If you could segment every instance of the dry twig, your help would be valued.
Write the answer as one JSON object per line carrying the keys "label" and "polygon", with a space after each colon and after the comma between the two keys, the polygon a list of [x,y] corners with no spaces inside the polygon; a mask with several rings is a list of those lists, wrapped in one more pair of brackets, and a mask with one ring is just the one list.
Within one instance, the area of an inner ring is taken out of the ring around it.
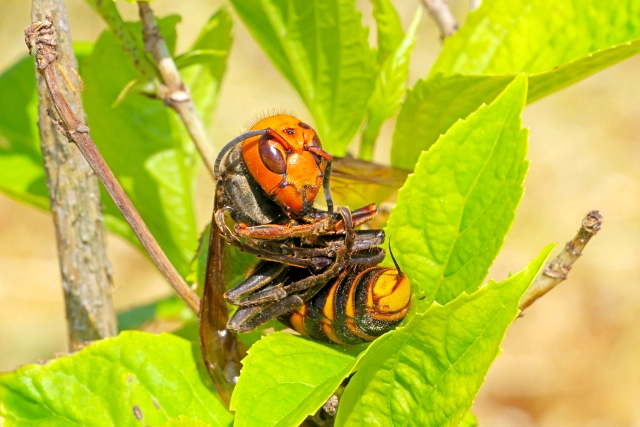
{"label": "dry twig", "polygon": [[591,238],[600,230],[603,218],[596,209],[589,212],[583,220],[582,225],[575,237],[566,244],[561,253],[545,265],[542,272],[538,275],[529,289],[520,302],[520,309],[523,310],[528,307],[536,300],[565,280],[573,265],[580,256],[584,248]]}
{"label": "dry twig", "polygon": [[443,39],[452,35],[456,32],[459,26],[447,4],[448,0],[421,0],[427,10],[435,21],[439,28],[441,33],[441,38]]}
{"label": "dry twig", "polygon": [[51,16],[46,16],[44,21],[33,22],[25,31],[25,40],[30,52],[35,43],[37,70],[44,78],[56,109],[61,119],[55,119],[50,109],[48,113],[61,133],[70,141],[75,143],[106,189],[140,241],[160,271],[177,293],[195,313],[199,312],[199,298],[191,289],[176,270],[162,250],[99,152],[89,133],[89,128],[80,121],[74,114],[60,89],[56,73],[57,45]]}
{"label": "dry twig", "polygon": [[[68,327],[69,347],[71,351],[77,350],[85,343],[117,334],[117,322],[111,295],[112,281],[110,264],[106,252],[106,243],[98,182],[90,167],[77,148],[69,144],[66,139],[47,118],[47,110],[54,106],[47,94],[47,87],[44,78],[38,74],[37,79],[39,102],[38,108],[40,141],[49,192],[50,207],[56,232],[57,250],[60,267]],[[56,45],[60,54],[59,59],[61,73],[67,67],[76,67],[77,63],[72,48],[64,0],[34,0],[32,6],[33,21],[39,21],[47,14],[53,15],[66,31],[61,31],[59,43],[51,32],[44,31],[41,37],[44,43]],[[70,83],[60,89],[70,98],[79,118],[78,123],[85,121],[81,101],[73,91]],[[53,75],[57,71],[52,67]]]}
{"label": "dry twig", "polygon": [[214,167],[215,158],[212,144],[208,137],[206,128],[193,102],[188,88],[182,81],[177,67],[159,30],[153,11],[147,1],[139,1],[138,3],[145,47],[145,51],[151,53],[155,60],[164,83],[158,90],[158,96],[179,115],[198,150],[208,171],[215,180]]}

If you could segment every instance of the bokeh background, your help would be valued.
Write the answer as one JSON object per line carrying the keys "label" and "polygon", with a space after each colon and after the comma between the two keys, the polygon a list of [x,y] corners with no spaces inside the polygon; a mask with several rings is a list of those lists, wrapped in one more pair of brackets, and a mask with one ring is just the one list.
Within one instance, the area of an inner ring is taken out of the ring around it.
{"label": "bokeh background", "polygon": [[[508,331],[501,355],[492,368],[473,409],[483,427],[515,426],[640,426],[640,101],[640,55],[525,108],[524,123],[530,130],[530,172],[525,183],[526,189],[514,226],[489,276],[498,280],[523,267],[547,242],[564,242],[573,236],[586,212],[598,208],[604,217],[604,226],[573,270],[568,281],[532,306]],[[0,195],[0,372],[66,351],[66,327],[52,222],[48,214]],[[211,135],[218,147],[235,135],[250,118],[274,107],[284,108],[312,120],[298,97],[257,46],[241,23],[235,20],[235,39],[217,110],[211,124]],[[108,242],[115,283],[113,295],[117,309],[126,309],[170,294],[170,289],[151,264],[127,243],[111,235]],[[26,0],[1,0],[0,5],[0,71],[25,54],[22,29],[30,23],[30,2]],[[179,49],[188,46],[204,22],[224,2],[208,0],[173,1],[155,0],[154,7],[159,16],[177,12],[184,18],[179,27]],[[428,16],[423,17],[412,61],[410,84],[426,74],[442,46],[437,29]],[[82,0],[66,1],[74,40],[95,40],[105,25]],[[213,186],[204,175],[198,187],[198,215],[203,227],[209,218]],[[375,159],[385,164],[394,122],[385,125]],[[395,1],[404,23],[408,25],[419,1]],[[467,12],[466,0],[451,0],[451,7],[461,23]],[[136,6],[120,1],[121,12],[130,19],[138,19]],[[370,3],[358,1],[365,23],[372,24]]]}

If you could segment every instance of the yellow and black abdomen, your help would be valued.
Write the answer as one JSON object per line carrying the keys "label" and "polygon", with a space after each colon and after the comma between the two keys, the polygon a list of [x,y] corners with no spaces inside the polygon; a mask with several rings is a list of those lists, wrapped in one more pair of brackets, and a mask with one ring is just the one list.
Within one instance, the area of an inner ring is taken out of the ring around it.
{"label": "yellow and black abdomen", "polygon": [[342,344],[356,344],[372,341],[379,336],[393,329],[404,319],[410,306],[411,290],[407,277],[396,269],[379,267],[360,268],[352,266],[327,283],[325,287],[302,307],[280,318],[284,322],[303,335],[319,340]]}

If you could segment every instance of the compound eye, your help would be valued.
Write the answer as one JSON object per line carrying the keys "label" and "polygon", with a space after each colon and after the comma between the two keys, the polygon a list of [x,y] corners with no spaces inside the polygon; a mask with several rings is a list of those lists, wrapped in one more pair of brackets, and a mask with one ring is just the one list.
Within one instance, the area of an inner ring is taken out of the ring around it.
{"label": "compound eye", "polygon": [[269,142],[270,138],[261,137],[259,141],[258,151],[263,164],[271,171],[278,174],[284,174],[286,170],[286,163],[284,150],[282,148],[279,144]]}

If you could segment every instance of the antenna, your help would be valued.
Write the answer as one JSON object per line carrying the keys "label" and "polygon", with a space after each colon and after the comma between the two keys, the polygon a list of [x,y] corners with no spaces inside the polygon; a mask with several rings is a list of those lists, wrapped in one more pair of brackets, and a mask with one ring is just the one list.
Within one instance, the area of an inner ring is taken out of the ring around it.
{"label": "antenna", "polygon": [[268,131],[268,129],[264,129],[260,130],[255,130],[246,132],[236,137],[226,144],[219,153],[216,159],[214,167],[214,175],[218,178],[218,172],[221,161],[225,154],[232,149],[239,143],[247,139],[252,137],[266,134]]}
{"label": "antenna", "polygon": [[393,254],[391,247],[391,235],[389,238],[389,251],[394,264],[400,276],[404,275],[403,274]]}

